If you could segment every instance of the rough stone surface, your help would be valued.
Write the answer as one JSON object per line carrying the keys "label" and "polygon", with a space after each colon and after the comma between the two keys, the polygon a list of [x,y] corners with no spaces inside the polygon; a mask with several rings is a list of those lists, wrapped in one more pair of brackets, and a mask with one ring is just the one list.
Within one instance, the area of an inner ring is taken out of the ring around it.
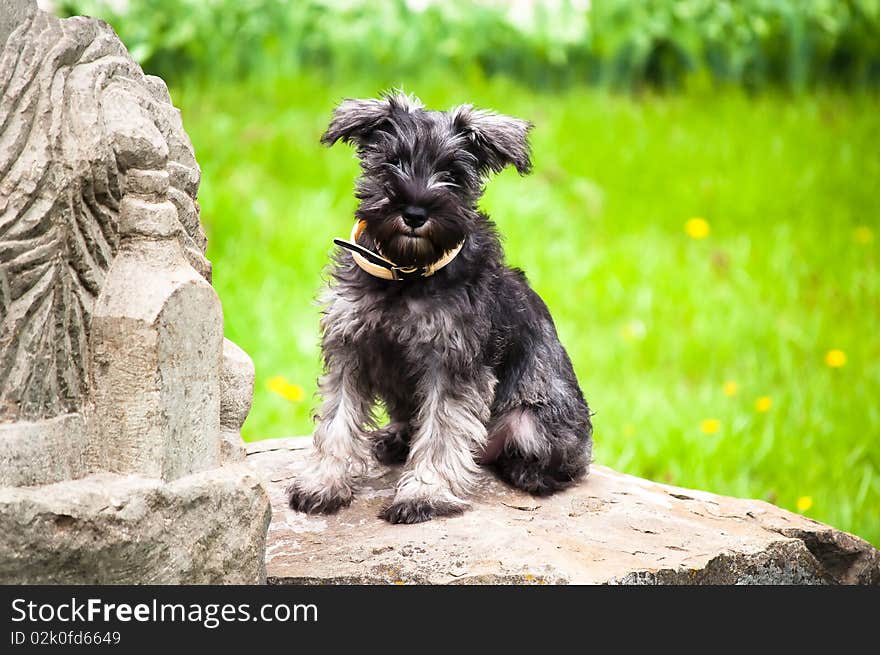
{"label": "rough stone surface", "polygon": [[380,583],[472,584],[488,583],[681,584],[880,584],[880,552],[864,540],[760,501],[737,499],[650,482],[596,465],[585,483],[550,498],[535,498],[507,487],[487,473],[484,491],[475,500],[473,509],[462,516],[413,525],[390,525],[377,517],[382,506],[390,501],[397,470],[375,468],[352,505],[331,516],[308,516],[286,508],[284,490],[311,446],[309,437],[260,441],[248,446],[248,461],[268,486],[274,511],[267,544],[267,580],[273,584]]}
{"label": "rough stone surface", "polygon": [[78,412],[36,422],[0,423],[0,486],[31,486],[51,481],[80,478],[90,471],[86,456],[89,445],[83,416]]}
{"label": "rough stone surface", "polygon": [[173,239],[143,240],[125,243],[114,260],[93,313],[90,342],[93,360],[92,387],[94,427],[91,457],[99,470],[137,473],[170,479],[220,465],[220,383],[223,341],[222,309],[214,289],[184,260],[179,244]]}
{"label": "rough stone surface", "polygon": [[241,348],[227,339],[223,345],[223,366],[220,382],[225,404],[221,409],[220,420],[221,425],[225,430],[239,431],[243,424],[250,410],[253,397],[255,369],[252,360]]}
{"label": "rough stone surface", "polygon": [[3,11],[0,11],[0,47],[4,44],[10,33],[30,15],[37,7],[36,0],[4,0],[5,6]]}
{"label": "rough stone surface", "polygon": [[[210,280],[210,265],[204,255],[206,240],[198,218],[197,194],[199,171],[191,145],[162,80],[144,75],[109,26],[97,20],[78,17],[63,20],[34,9],[22,13],[24,21],[10,33],[0,57],[0,202],[0,421],[41,419],[79,410],[87,400],[91,366],[87,343],[92,312],[114,257],[128,233],[152,238],[173,232],[191,266]],[[120,215],[128,203],[128,221]]]}
{"label": "rough stone surface", "polygon": [[223,362],[220,380],[221,393],[223,400],[220,416],[220,422],[222,438],[221,445],[221,457],[222,461],[241,462],[245,460],[246,451],[240,435],[240,430],[250,410],[253,398],[255,370],[252,360],[242,349],[226,338],[223,344]]}
{"label": "rough stone surface", "polygon": [[200,172],[189,140],[163,80],[145,75],[107,24],[87,17],[60,19],[37,9],[30,0],[6,0],[0,8],[0,269],[0,579],[6,582],[257,582],[265,578],[262,561],[269,499],[252,478],[241,474],[244,456],[239,430],[250,409],[254,367],[245,353],[223,338],[223,311],[213,287],[197,200]]}
{"label": "rough stone surface", "polygon": [[98,473],[81,479],[32,488],[0,487],[0,583],[51,584],[113,584],[137,582],[147,584],[243,584],[263,581],[263,545],[270,514],[265,490],[247,466],[221,468],[180,478],[169,484],[154,478]]}

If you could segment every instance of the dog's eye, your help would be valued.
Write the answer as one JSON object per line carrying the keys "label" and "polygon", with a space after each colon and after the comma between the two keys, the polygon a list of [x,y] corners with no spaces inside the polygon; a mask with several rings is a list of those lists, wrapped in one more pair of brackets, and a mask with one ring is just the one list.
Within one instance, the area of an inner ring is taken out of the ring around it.
{"label": "dog's eye", "polygon": [[456,167],[452,167],[449,171],[446,171],[446,175],[444,177],[444,181],[448,181],[454,184],[458,185],[462,185],[466,178],[466,175],[464,171]]}

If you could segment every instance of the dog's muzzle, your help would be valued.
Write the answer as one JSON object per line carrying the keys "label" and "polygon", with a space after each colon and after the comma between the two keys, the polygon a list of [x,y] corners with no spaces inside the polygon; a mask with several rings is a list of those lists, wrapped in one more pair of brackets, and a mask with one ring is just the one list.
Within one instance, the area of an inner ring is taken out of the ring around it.
{"label": "dog's muzzle", "polygon": [[464,244],[464,239],[452,249],[448,251],[438,260],[427,266],[419,267],[402,267],[382,256],[358,244],[357,241],[366,226],[366,222],[358,219],[353,226],[349,240],[334,238],[334,244],[349,250],[354,260],[361,269],[376,277],[389,280],[403,280],[430,276],[450,263],[460,252]]}

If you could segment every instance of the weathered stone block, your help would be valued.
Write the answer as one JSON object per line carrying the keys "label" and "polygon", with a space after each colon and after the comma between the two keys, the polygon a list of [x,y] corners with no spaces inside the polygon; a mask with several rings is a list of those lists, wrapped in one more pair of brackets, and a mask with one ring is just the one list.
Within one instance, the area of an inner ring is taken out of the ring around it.
{"label": "weathered stone block", "polygon": [[254,367],[245,353],[223,339],[223,310],[213,288],[197,201],[200,173],[190,143],[163,81],[143,74],[109,26],[97,20],[78,17],[62,20],[36,9],[32,0],[6,0],[0,10],[0,289],[0,582],[258,582],[265,579],[263,556],[269,509],[266,493],[244,466],[239,430],[250,407]]}
{"label": "weathered stone block", "polygon": [[92,319],[90,343],[93,356],[92,383],[94,424],[92,451],[98,470],[139,473],[170,479],[220,465],[220,383],[223,341],[221,305],[214,290],[185,260],[175,239],[161,239],[123,244],[110,269]]}
{"label": "weathered stone block", "polygon": [[182,584],[251,584],[266,580],[263,570],[264,540],[270,514],[265,490],[247,466],[217,468],[181,478],[169,484],[155,478],[104,473],[45,486],[24,488],[0,487],[0,584],[119,584],[123,583]]}

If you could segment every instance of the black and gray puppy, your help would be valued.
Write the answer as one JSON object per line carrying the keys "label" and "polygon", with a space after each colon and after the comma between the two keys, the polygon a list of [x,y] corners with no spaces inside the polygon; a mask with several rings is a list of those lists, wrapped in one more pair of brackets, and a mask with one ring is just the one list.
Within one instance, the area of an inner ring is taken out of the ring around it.
{"label": "black and gray puppy", "polygon": [[[337,107],[322,142],[330,146],[340,139],[356,146],[362,170],[355,193],[360,201],[351,243],[340,240],[324,302],[322,349],[325,369],[319,385],[323,403],[318,416],[312,458],[288,490],[291,508],[312,513],[334,511],[352,501],[356,476],[364,471],[371,453],[384,464],[406,463],[393,501],[381,516],[393,523],[413,523],[462,512],[479,482],[480,464],[493,466],[507,483],[537,495],[551,494],[586,475],[591,457],[591,415],[546,305],[528,284],[524,273],[506,266],[495,225],[476,207],[488,175],[513,164],[521,175],[530,171],[529,122],[464,105],[446,112],[426,110],[416,98],[393,92],[379,99],[345,100]],[[391,421],[386,427],[372,432],[374,403],[383,402]]]}

